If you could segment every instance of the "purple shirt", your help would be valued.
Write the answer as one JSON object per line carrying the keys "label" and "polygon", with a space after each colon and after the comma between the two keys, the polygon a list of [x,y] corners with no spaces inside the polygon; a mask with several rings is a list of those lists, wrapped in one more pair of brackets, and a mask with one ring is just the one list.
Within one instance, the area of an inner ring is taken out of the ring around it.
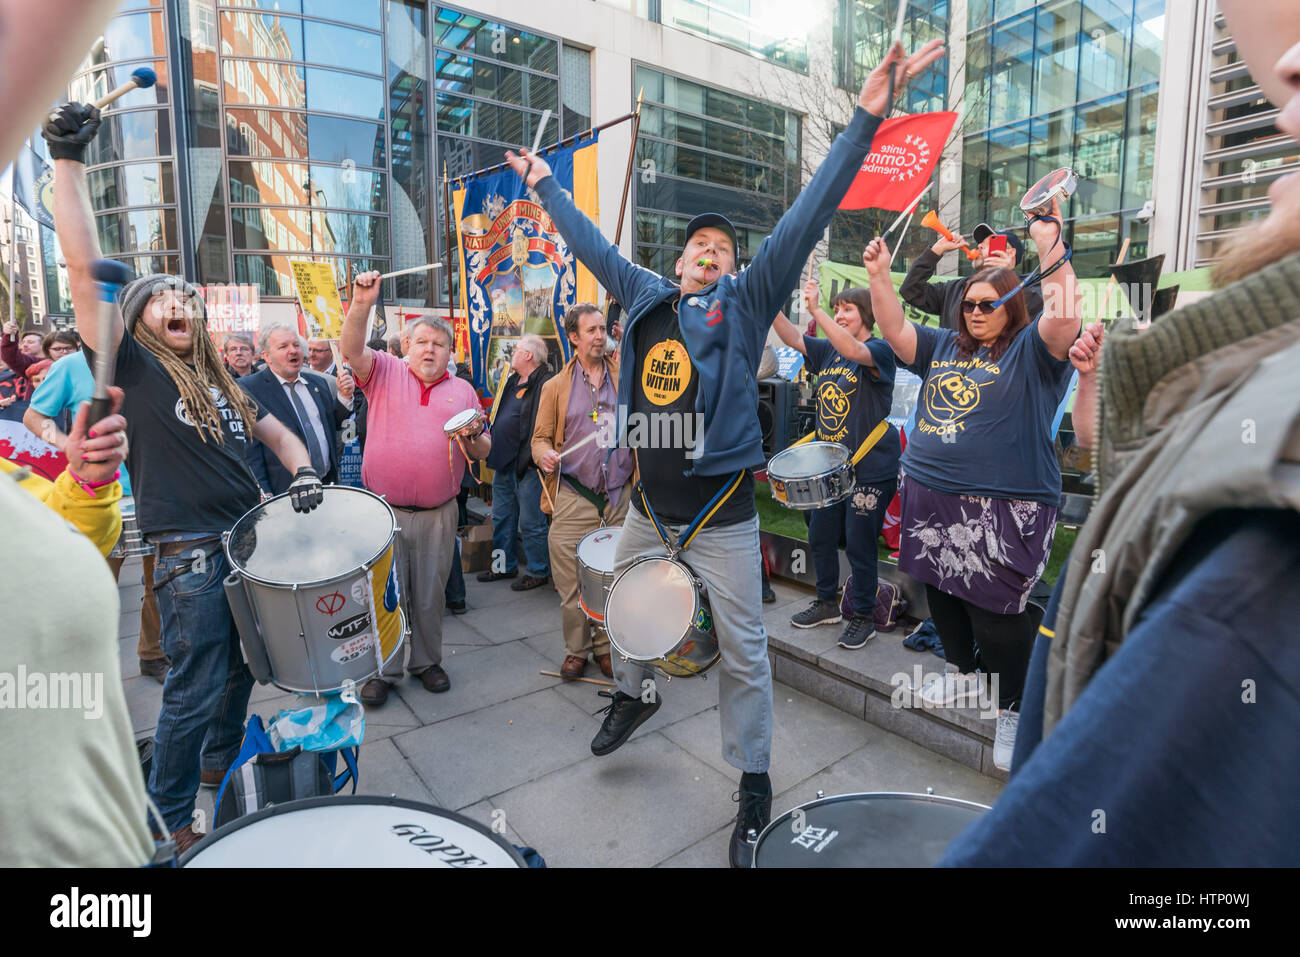
{"label": "purple shirt", "polygon": [[[567,450],[603,425],[610,438],[617,433],[614,428],[617,411],[617,390],[607,367],[593,404],[593,388],[580,362],[576,361],[565,419],[564,443]],[[599,438],[564,456],[561,465],[561,474],[570,476],[593,491],[606,493],[611,505],[617,506],[622,488],[633,472],[632,451],[626,448],[610,449],[603,447],[604,440]],[[593,409],[598,415],[593,421]]]}

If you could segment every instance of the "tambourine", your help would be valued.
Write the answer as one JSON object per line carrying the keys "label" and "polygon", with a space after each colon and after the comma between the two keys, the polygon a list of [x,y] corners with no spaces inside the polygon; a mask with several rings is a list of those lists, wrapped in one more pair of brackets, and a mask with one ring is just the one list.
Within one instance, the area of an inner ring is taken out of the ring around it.
{"label": "tambourine", "polygon": [[1048,174],[1035,183],[1026,193],[1020,203],[1020,208],[1025,215],[1026,219],[1032,221],[1035,216],[1046,216],[1050,214],[1053,196],[1059,196],[1063,204],[1074,193],[1078,182],[1078,175],[1072,168],[1060,168]]}
{"label": "tambourine", "polygon": [[444,432],[449,436],[462,435],[468,438],[468,432],[475,424],[484,421],[484,415],[480,409],[467,409],[458,413],[449,419],[444,426]]}

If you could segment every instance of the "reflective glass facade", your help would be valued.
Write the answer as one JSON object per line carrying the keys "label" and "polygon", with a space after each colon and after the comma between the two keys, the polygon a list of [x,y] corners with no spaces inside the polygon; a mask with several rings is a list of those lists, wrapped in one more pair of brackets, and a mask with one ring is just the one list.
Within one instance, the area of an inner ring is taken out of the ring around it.
{"label": "reflective glass facade", "polygon": [[[856,95],[870,72],[887,53],[896,26],[897,8],[896,0],[835,0],[834,44],[836,85]],[[831,222],[829,253],[833,262],[860,263],[864,242],[885,232],[898,213],[877,210],[837,211]],[[903,42],[906,49],[914,49],[933,39],[948,40],[950,0],[911,0],[904,18]],[[931,112],[950,108],[947,97],[949,57],[945,56],[923,75],[916,78],[897,99],[895,109],[910,113]],[[902,270],[933,241],[933,235],[914,226],[908,230],[895,254],[894,269]],[[938,199],[933,188],[926,198],[932,206]],[[836,135],[843,127],[834,123],[832,130]],[[930,206],[920,207],[917,220]]]}
{"label": "reflective glass facade", "polygon": [[651,0],[649,11],[651,18],[667,26],[695,34],[787,68],[807,74],[809,67],[809,35],[817,25],[809,14],[817,12],[815,8],[801,10],[793,17],[791,0]]}
{"label": "reflective glass facade", "polygon": [[1131,239],[1130,259],[1147,255],[1147,226],[1132,218],[1152,195],[1157,98],[1165,0],[973,0],[969,3],[964,100],[961,224],[967,229],[982,221],[998,227],[1020,225],[1024,220],[1017,206],[1028,186],[1057,167],[1071,166],[1080,174],[1078,190],[1065,209],[1067,238],[1074,246],[1074,265],[1080,275],[1104,275],[1126,236]]}
{"label": "reflective glass facade", "polygon": [[740,261],[747,261],[799,192],[799,116],[779,107],[639,65],[634,68],[634,88],[645,91],[636,150],[636,164],[641,173],[633,177],[636,261],[669,277],[685,242],[684,227],[694,215],[707,211],[723,213],[737,226]]}
{"label": "reflective glass facade", "polygon": [[[172,96],[168,63],[169,11],[162,0],[123,3],[121,12],[105,26],[102,43],[98,42],[80,64],[69,85],[69,96],[82,102],[95,99],[127,81],[133,70],[146,66],[157,73],[157,83],[151,88],[132,91],[103,109],[101,128],[87,150],[88,185],[100,243],[106,255],[123,260],[138,273],[180,272],[182,242],[177,201],[175,134],[172,123]],[[70,304],[62,302],[55,283],[51,305],[59,311],[70,310]]]}

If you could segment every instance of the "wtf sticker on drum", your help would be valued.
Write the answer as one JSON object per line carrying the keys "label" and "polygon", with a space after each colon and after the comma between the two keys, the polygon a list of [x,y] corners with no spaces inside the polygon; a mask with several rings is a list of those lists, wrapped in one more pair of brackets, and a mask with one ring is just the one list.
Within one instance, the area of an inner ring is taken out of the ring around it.
{"label": "wtf sticker on drum", "polygon": [[691,361],[684,345],[675,339],[666,339],[650,348],[643,363],[641,376],[643,392],[652,403],[660,406],[669,405],[681,396],[690,383],[692,372]]}

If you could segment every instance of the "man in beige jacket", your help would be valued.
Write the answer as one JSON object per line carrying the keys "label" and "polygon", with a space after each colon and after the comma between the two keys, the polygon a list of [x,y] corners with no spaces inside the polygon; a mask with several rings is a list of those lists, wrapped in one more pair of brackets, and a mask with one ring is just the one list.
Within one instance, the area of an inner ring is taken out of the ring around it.
{"label": "man in beige jacket", "polygon": [[[560,672],[567,680],[583,677],[589,655],[593,653],[604,675],[613,676],[608,637],[603,628],[588,619],[579,604],[575,550],[584,536],[602,525],[622,526],[634,482],[635,461],[631,449],[607,447],[610,443],[601,437],[578,446],[594,432],[613,436],[613,420],[617,413],[617,361],[605,355],[605,320],[599,309],[588,302],[575,305],[565,316],[565,328],[574,352],[561,371],[546,383],[540,395],[531,455],[543,474],[542,509],[553,516],[548,539],[551,570],[561,601],[566,657]],[[572,451],[561,460],[561,451],[567,447]]]}

